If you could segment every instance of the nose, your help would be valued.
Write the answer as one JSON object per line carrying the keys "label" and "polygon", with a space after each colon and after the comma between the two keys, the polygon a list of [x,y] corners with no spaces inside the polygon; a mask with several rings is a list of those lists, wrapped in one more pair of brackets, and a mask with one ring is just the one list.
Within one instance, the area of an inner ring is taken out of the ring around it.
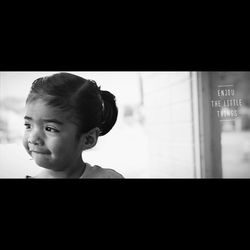
{"label": "nose", "polygon": [[43,140],[42,133],[38,130],[40,129],[33,129],[30,133],[28,139],[28,143],[36,145],[43,145],[44,141]]}

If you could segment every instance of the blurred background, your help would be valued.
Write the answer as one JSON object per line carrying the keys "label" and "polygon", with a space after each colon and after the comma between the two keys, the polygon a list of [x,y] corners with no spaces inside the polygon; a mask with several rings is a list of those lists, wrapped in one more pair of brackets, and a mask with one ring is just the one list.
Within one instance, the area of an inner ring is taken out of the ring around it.
{"label": "blurred background", "polygon": [[[72,71],[68,72],[87,78],[95,80],[102,90],[108,90],[116,96],[119,113],[117,122],[113,129],[104,137],[100,137],[96,146],[92,149],[83,152],[83,159],[93,165],[99,165],[105,168],[111,168],[123,174],[125,178],[250,178],[250,72],[175,72],[163,71],[143,72],[113,71],[98,72]],[[0,72],[0,178],[23,178],[27,175],[35,175],[41,168],[36,166],[22,146],[22,138],[24,130],[24,112],[25,100],[33,81],[39,77],[59,72],[29,72],[25,71],[19,72]],[[210,105],[212,100],[221,100],[242,99],[242,106],[230,107],[238,114],[228,119],[221,119],[217,113],[223,108]],[[234,91],[234,96],[220,97],[217,90],[225,90],[229,88]]]}

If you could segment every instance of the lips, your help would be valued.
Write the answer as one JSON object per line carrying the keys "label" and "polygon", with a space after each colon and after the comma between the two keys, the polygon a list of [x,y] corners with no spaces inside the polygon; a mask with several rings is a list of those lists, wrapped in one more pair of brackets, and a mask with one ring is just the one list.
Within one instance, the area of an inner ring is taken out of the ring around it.
{"label": "lips", "polygon": [[46,151],[41,151],[31,150],[30,152],[38,154],[50,154],[50,152]]}

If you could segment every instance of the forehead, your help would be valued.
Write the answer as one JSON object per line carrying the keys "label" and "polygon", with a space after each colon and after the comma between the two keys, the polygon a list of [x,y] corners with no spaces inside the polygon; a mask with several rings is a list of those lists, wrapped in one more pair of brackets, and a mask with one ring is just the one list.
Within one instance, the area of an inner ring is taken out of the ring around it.
{"label": "forehead", "polygon": [[61,109],[56,107],[50,106],[44,101],[41,99],[37,99],[26,104],[25,111],[26,109],[26,116],[29,116],[33,118],[34,120],[42,118],[55,118],[59,119],[63,121],[68,121],[72,115],[71,114],[69,111],[64,111]]}

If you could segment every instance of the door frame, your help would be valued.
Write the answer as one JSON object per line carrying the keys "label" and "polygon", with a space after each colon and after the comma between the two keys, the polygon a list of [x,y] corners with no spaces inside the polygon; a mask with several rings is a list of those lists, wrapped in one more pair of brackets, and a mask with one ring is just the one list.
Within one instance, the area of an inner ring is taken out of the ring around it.
{"label": "door frame", "polygon": [[199,160],[200,164],[200,174],[201,178],[222,178],[222,165],[221,142],[221,127],[220,122],[215,113],[211,108],[211,101],[213,98],[211,72],[197,72],[197,87],[198,101],[197,99],[198,107],[198,119],[199,123],[198,130],[199,136],[198,143],[199,149],[198,151],[200,156],[198,160]]}

